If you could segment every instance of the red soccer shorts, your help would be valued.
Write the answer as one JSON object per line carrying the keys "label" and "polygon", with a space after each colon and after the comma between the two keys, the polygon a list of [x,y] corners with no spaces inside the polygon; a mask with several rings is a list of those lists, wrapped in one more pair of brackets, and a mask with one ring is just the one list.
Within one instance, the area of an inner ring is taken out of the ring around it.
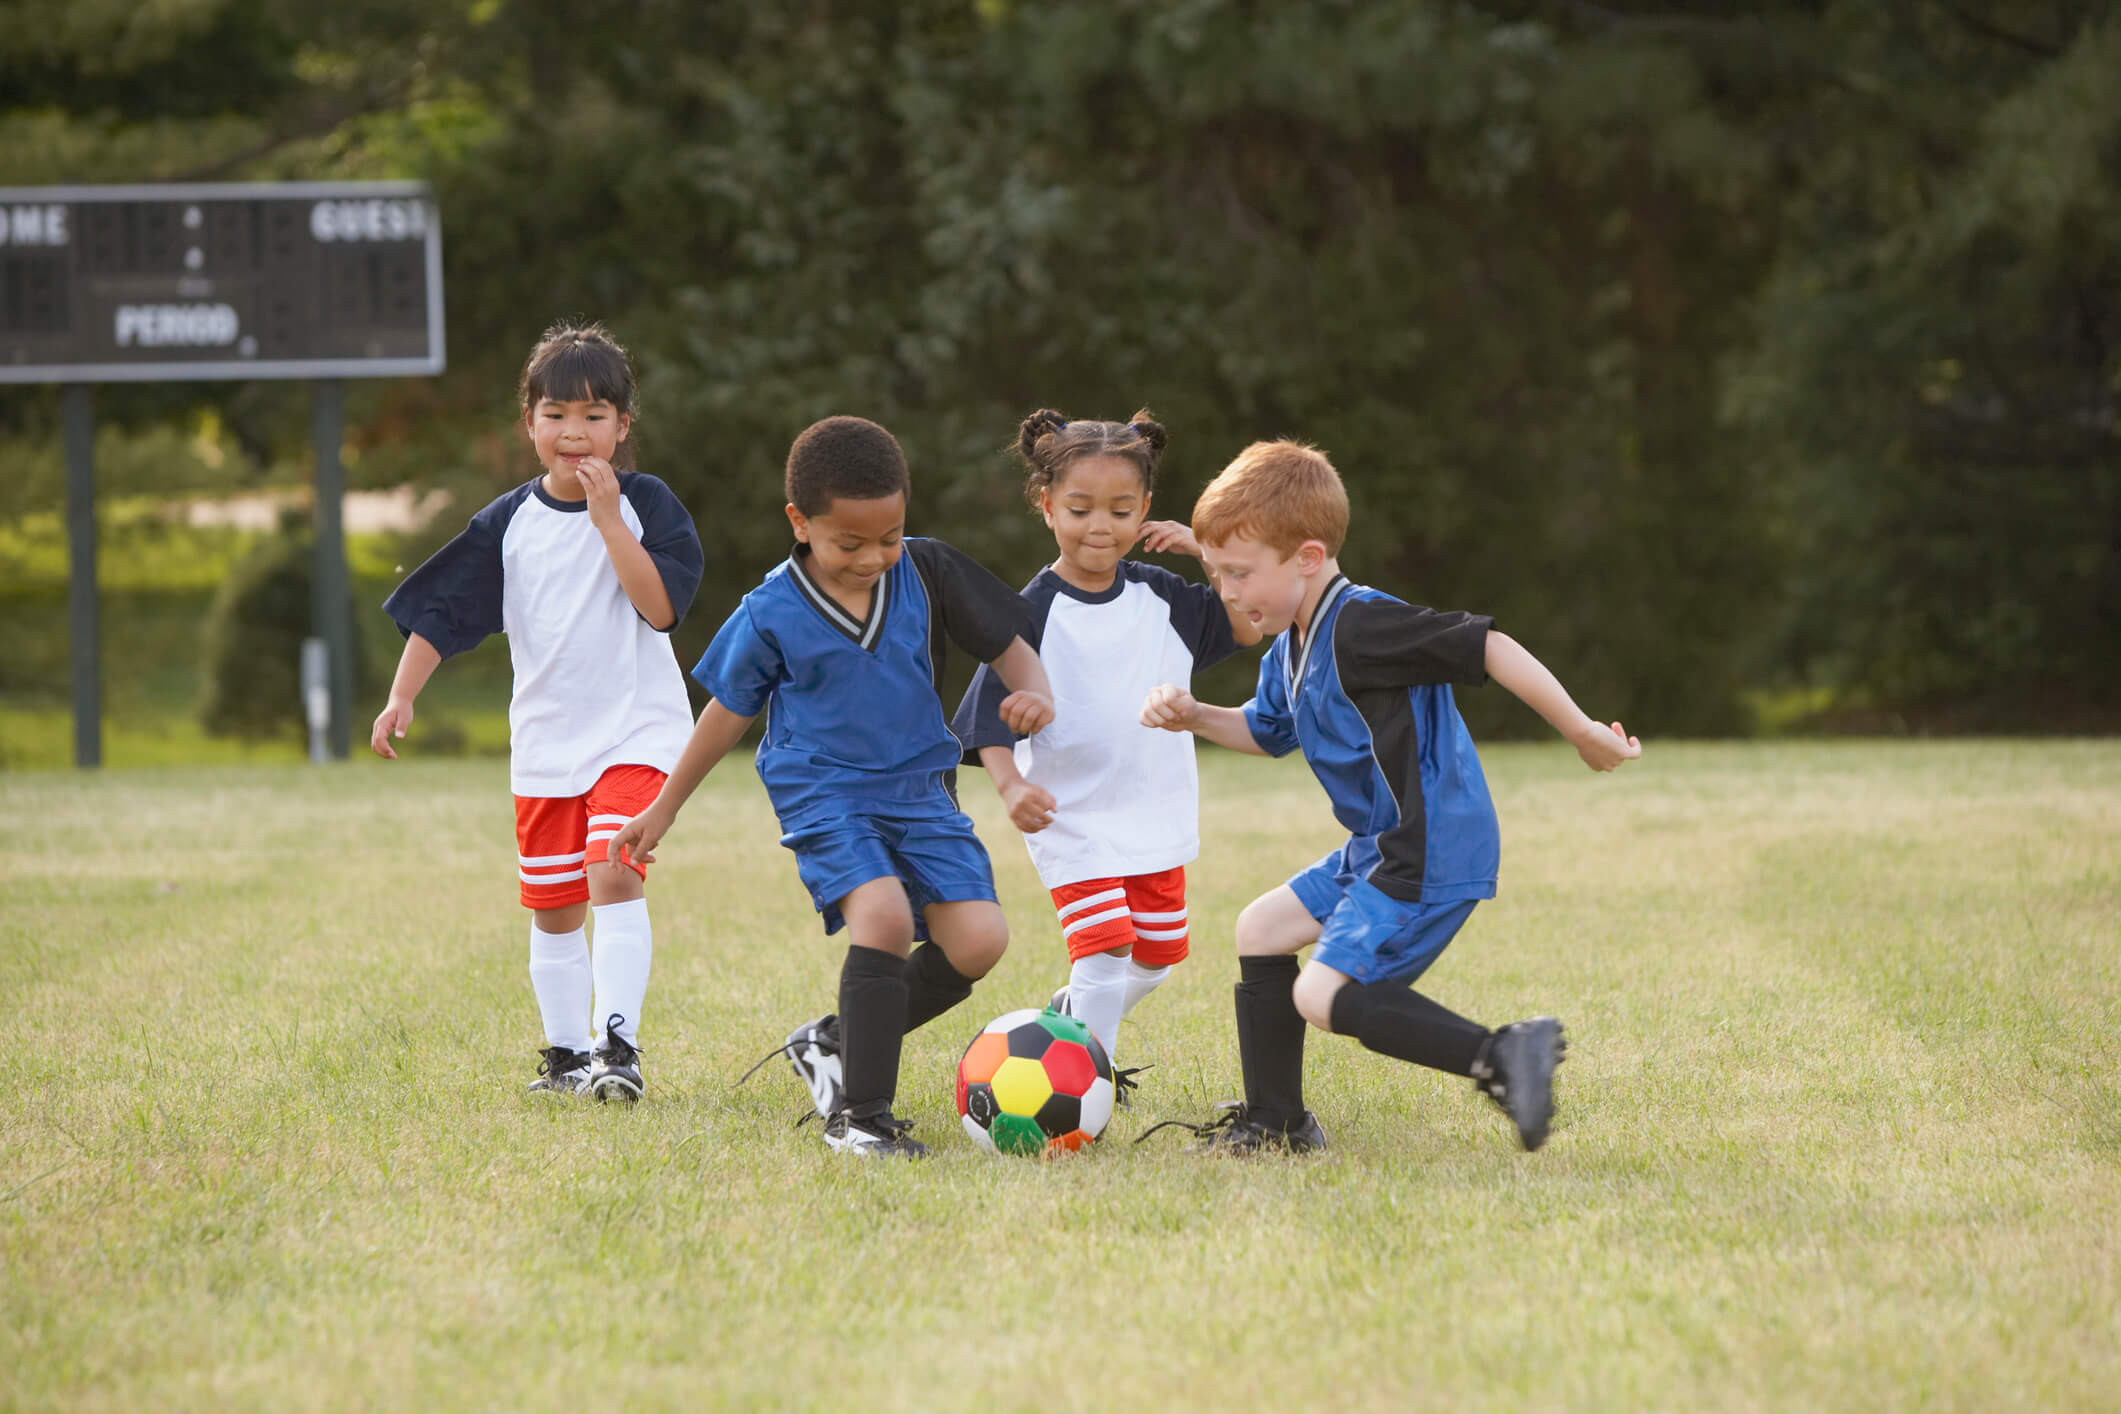
{"label": "red soccer shorts", "polygon": [[1051,890],[1071,960],[1132,945],[1134,959],[1144,967],[1166,966],[1185,959],[1189,949],[1184,867],[1180,866],[1157,873],[1132,877],[1085,880]]}
{"label": "red soccer shorts", "polygon": [[[618,765],[606,770],[587,794],[570,798],[515,797],[521,902],[527,909],[546,910],[588,901],[587,865],[608,862],[608,843],[626,823],[652,803],[666,778],[665,773],[645,765]],[[619,861],[645,879],[645,867],[627,855]]]}

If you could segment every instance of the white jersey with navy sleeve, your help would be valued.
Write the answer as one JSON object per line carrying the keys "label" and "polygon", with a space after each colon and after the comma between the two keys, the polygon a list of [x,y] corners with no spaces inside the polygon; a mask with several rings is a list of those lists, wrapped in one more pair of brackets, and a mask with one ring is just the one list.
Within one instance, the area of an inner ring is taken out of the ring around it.
{"label": "white jersey with navy sleeve", "polygon": [[[645,765],[668,773],[689,737],[692,720],[683,676],[665,631],[649,626],[628,598],[584,502],[552,498],[538,478],[506,493],[475,514],[467,528],[406,578],[383,605],[405,635],[418,634],[446,658],[470,649],[495,631],[508,635],[513,674],[510,720],[511,790],[520,797],[566,798],[583,794],[613,765]],[[703,575],[703,552],[691,518],[664,482],[641,472],[620,473],[620,516],[654,561],[678,620],[690,605]]]}
{"label": "white jersey with navy sleeve", "polygon": [[1037,648],[1055,696],[1055,721],[1031,738],[1020,739],[1001,722],[998,707],[1007,690],[989,668],[980,670],[951,723],[973,765],[982,746],[1012,746],[1019,772],[1055,796],[1055,816],[1044,830],[1023,836],[1041,881],[1049,889],[1090,879],[1121,878],[1159,872],[1190,862],[1199,854],[1197,771],[1191,734],[1144,727],[1139,717],[1146,694],[1162,683],[1188,684],[1194,672],[1232,655],[1237,647],[1226,611],[1211,587],[1190,582],[1161,567],[1122,559],[1110,589],[1092,594],[1069,584],[1048,567],[1021,591],[1034,616],[1028,640]]}
{"label": "white jersey with navy sleeve", "polygon": [[985,663],[1000,655],[1024,630],[1028,616],[1020,599],[972,558],[936,539],[906,537],[903,554],[872,588],[868,617],[858,621],[810,577],[804,545],[743,599],[693,670],[693,676],[725,709],[744,717],[766,713],[765,734],[754,761],[787,837],[857,814],[913,819],[955,815],[954,775],[960,753],[936,689],[950,643]]}

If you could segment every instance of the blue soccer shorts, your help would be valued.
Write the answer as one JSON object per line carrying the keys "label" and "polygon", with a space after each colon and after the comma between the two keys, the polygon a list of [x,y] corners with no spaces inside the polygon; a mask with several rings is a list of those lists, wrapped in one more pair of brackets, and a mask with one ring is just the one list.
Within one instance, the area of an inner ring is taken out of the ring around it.
{"label": "blue soccer shorts", "polygon": [[1383,893],[1352,867],[1348,848],[1337,849],[1287,882],[1308,913],[1324,925],[1311,958],[1361,984],[1387,980],[1408,985],[1425,972],[1454,938],[1475,909],[1477,899],[1429,903],[1405,902]]}
{"label": "blue soccer shorts", "polygon": [[967,816],[958,814],[912,819],[856,814],[808,831],[784,835],[781,842],[796,855],[798,871],[829,936],[845,926],[837,904],[857,887],[876,878],[897,876],[906,888],[918,941],[928,938],[922,911],[932,903],[978,900],[998,902],[990,861]]}

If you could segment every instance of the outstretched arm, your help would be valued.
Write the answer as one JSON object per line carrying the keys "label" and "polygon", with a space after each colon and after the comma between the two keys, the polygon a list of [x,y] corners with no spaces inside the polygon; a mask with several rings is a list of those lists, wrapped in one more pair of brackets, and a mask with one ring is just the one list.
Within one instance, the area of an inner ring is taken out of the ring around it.
{"label": "outstretched arm", "polygon": [[[1220,594],[1220,579],[1201,554],[1200,548],[1187,524],[1174,521],[1150,521],[1143,524],[1142,545],[1151,552],[1185,554],[1199,560],[1211,586]],[[1258,627],[1237,612],[1226,600],[1221,604],[1229,622],[1234,640],[1241,647],[1250,647],[1260,642],[1263,636]]]}
{"label": "outstretched arm", "polygon": [[1550,670],[1507,634],[1490,630],[1485,639],[1485,664],[1488,675],[1536,711],[1575,747],[1586,765],[1597,771],[1609,771],[1643,754],[1639,739],[1628,736],[1619,722],[1599,723],[1579,708]]}
{"label": "outstretched arm", "polygon": [[622,849],[631,849],[631,858],[640,863],[654,862],[653,850],[667,832],[681,808],[714,767],[740,739],[754,718],[736,714],[711,699],[698,717],[695,728],[667,780],[651,805],[622,828],[608,846],[610,859],[620,859]]}
{"label": "outstretched arm", "polygon": [[1051,723],[1054,717],[1052,690],[1036,650],[1020,636],[1012,639],[1008,647],[992,661],[991,667],[1011,692],[998,706],[1002,721],[1018,735],[1032,735]]}
{"label": "outstretched arm", "polygon": [[371,749],[378,755],[395,761],[397,754],[388,742],[391,737],[402,739],[414,716],[413,702],[442,659],[440,652],[418,633],[408,634],[385,707],[375,720],[371,731]]}
{"label": "outstretched arm", "polygon": [[1198,702],[1188,690],[1172,683],[1152,689],[1139,716],[1143,726],[1176,731],[1190,731],[1203,738],[1241,753],[1264,756],[1268,754],[1254,736],[1243,709],[1214,706]]}

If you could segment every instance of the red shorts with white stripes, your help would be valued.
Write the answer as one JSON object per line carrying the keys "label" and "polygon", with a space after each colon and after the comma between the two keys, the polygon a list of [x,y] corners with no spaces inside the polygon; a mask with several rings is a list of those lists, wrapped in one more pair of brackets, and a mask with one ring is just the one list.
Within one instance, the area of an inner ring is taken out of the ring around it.
{"label": "red shorts with white stripes", "polygon": [[1168,966],[1185,958],[1189,952],[1184,870],[1182,866],[1149,875],[1079,881],[1051,890],[1071,960],[1132,945],[1134,959],[1144,967]]}
{"label": "red shorts with white stripes", "polygon": [[[608,862],[608,843],[628,821],[652,803],[666,778],[665,773],[644,765],[619,765],[606,770],[586,795],[569,798],[515,797],[521,902],[536,911],[588,901],[587,866]],[[626,855],[619,862],[645,878],[645,867]]]}

